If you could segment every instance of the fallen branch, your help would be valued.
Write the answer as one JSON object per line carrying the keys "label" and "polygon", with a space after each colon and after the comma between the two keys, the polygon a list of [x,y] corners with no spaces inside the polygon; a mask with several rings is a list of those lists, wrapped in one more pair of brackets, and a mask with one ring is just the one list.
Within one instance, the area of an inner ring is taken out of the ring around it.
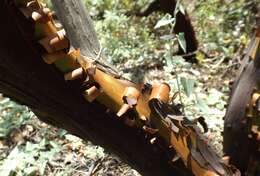
{"label": "fallen branch", "polygon": [[[29,31],[38,35],[33,40],[37,39],[41,50],[36,48],[35,51],[40,53],[46,62],[46,64],[54,64],[59,72],[66,75],[66,79],[70,84],[78,83],[78,90],[81,90],[81,98],[86,100],[86,108],[97,103],[104,106],[107,110],[102,110],[103,114],[107,111],[118,116],[112,116],[114,119],[114,125],[118,127],[122,127],[122,132],[127,132],[130,128],[133,134],[137,132],[143,136],[143,142],[150,143],[150,148],[160,148],[163,153],[169,157],[168,161],[175,165],[175,152],[179,156],[187,167],[197,176],[233,175],[238,171],[228,165],[224,164],[211,148],[207,145],[196,124],[183,117],[176,106],[168,104],[170,88],[166,83],[150,85],[148,84],[139,85],[114,75],[109,68],[101,64],[91,57],[83,54],[79,51],[84,47],[79,45],[75,49],[69,50],[70,44],[77,44],[77,38],[81,35],[77,35],[70,41],[66,36],[64,30],[58,30],[52,18],[52,12],[37,1],[17,0],[16,4],[20,11],[27,18],[33,20],[34,23],[27,25],[32,25],[36,31]],[[79,5],[80,1],[74,1],[73,6],[66,5],[61,14],[62,17],[67,15],[66,11],[70,12],[75,10],[73,7]],[[64,23],[65,28],[70,29],[75,28],[75,24],[71,23]],[[117,139],[112,142],[117,143],[128,142],[127,140],[117,141]],[[63,3],[68,4],[73,1],[63,0]],[[100,123],[104,123],[106,119],[100,118]],[[104,130],[97,124],[94,128],[98,126],[100,131]],[[69,36],[71,36],[73,31],[68,30]],[[62,3],[55,5],[62,7]],[[72,124],[76,122],[70,119]],[[94,115],[89,118],[96,118]],[[123,123],[128,126],[122,126]],[[130,151],[135,151],[131,148]]]}

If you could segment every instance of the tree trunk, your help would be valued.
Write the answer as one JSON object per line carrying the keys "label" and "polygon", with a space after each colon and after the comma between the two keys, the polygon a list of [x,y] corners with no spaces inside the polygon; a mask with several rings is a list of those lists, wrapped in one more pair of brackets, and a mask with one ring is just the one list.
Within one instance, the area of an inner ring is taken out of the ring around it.
{"label": "tree trunk", "polygon": [[69,1],[65,0],[66,1],[60,0],[52,0],[52,3],[59,20],[64,24],[64,27],[66,31],[66,34],[70,40],[72,46],[76,48],[80,48],[82,54],[88,57],[95,58],[98,54],[100,49],[100,45],[98,40],[94,29],[93,24],[89,15],[85,8],[84,3],[80,0],[73,0]]}
{"label": "tree trunk", "polygon": [[[243,175],[260,175],[256,173],[252,174],[244,174],[247,172],[251,172],[250,169],[254,172],[259,172],[259,165],[260,161],[259,157],[260,153],[260,140],[259,142],[260,128],[259,99],[253,98],[259,92],[260,88],[260,44],[256,41],[260,40],[260,26],[259,23],[256,27],[256,31],[252,38],[250,43],[248,47],[245,51],[245,55],[242,59],[242,64],[235,81],[232,86],[232,90],[225,117],[224,131],[223,136],[224,141],[223,146],[224,151],[225,155],[230,156],[230,162],[236,166],[242,173]],[[258,127],[258,131],[252,130],[253,125]],[[253,105],[253,102],[256,102],[256,105]],[[252,163],[256,163],[256,167],[252,165],[255,165]]]}
{"label": "tree trunk", "polygon": [[[156,176],[160,175],[164,176],[171,175],[187,175],[182,163],[177,163],[175,167],[169,164],[169,159],[161,149],[151,144],[145,140],[143,132],[126,126],[117,119],[114,114],[105,113],[106,108],[96,103],[89,103],[83,98],[77,83],[65,83],[62,73],[53,67],[44,63],[40,54],[36,48],[39,47],[33,36],[34,31],[32,21],[27,20],[16,7],[12,0],[0,0],[0,18],[2,25],[0,29],[1,40],[0,41],[0,91],[6,95],[23,104],[28,105],[35,114],[43,121],[65,129],[83,139],[92,141],[95,144],[100,145],[113,152],[136,169],[143,175]],[[99,50],[94,31],[91,26],[85,26],[83,22],[82,26],[71,29],[79,37],[90,34],[90,41],[85,43],[84,40],[78,40],[78,46],[81,50],[85,49],[86,53],[94,53]],[[86,24],[91,23],[87,14],[83,13],[79,16],[86,20]]]}

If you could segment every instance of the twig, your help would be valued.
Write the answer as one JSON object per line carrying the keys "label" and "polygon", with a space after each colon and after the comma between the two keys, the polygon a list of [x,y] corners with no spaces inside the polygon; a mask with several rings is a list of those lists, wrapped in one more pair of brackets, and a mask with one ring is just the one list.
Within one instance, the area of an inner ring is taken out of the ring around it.
{"label": "twig", "polygon": [[86,174],[86,176],[91,176],[93,173],[94,168],[95,170],[96,162],[94,162],[90,167],[88,172],[84,174]]}
{"label": "twig", "polygon": [[102,164],[106,157],[107,156],[104,157],[99,159],[92,165],[94,166],[91,172],[91,175],[88,176],[90,176],[94,174],[98,171],[99,166]]}
{"label": "twig", "polygon": [[[181,104],[182,106],[182,110],[183,114],[185,114],[184,107],[181,94],[181,90],[179,82],[179,77],[177,72],[176,74],[176,78],[178,90]],[[177,14],[175,13],[177,9],[175,8],[174,12],[174,16],[175,20],[172,24],[171,22],[171,28],[170,33],[173,33],[177,18],[176,17]],[[169,51],[172,56],[173,53],[173,46],[174,42],[171,46],[170,51]],[[178,0],[177,4],[178,3],[180,3],[180,0]],[[176,6],[177,8],[177,5]]]}
{"label": "twig", "polygon": [[176,78],[178,90],[181,104],[183,106],[181,106],[183,114],[185,115],[185,111],[183,103],[181,94],[181,90],[179,81],[179,77],[177,73],[176,74]]}
{"label": "twig", "polygon": [[103,48],[100,44],[100,49],[95,59],[94,58],[95,61],[100,59],[101,58],[102,50],[103,52]]}

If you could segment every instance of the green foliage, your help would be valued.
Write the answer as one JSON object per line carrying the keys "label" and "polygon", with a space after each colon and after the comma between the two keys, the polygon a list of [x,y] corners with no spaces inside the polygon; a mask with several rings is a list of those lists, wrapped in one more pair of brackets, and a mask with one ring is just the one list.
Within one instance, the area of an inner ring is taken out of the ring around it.
{"label": "green foliage", "polygon": [[0,99],[0,138],[4,137],[8,135],[12,129],[18,128],[22,125],[28,122],[28,120],[33,116],[33,112],[32,114],[27,107],[19,105],[16,103],[7,98],[3,99]]}
{"label": "green foliage", "polygon": [[86,7],[87,6],[90,10],[92,15],[97,16],[98,16],[104,12],[107,11],[114,11],[123,14],[130,12],[134,12],[141,9],[142,8],[151,2],[151,0],[138,0],[134,1],[128,0],[85,0]]}
{"label": "green foliage", "polygon": [[156,40],[155,41],[156,37],[152,33],[151,29],[149,27],[150,20],[147,20],[143,18],[129,17],[126,16],[117,12],[110,11],[106,11],[104,15],[105,19],[101,21],[96,21],[96,29],[98,32],[100,40],[105,52],[108,57],[110,62],[114,63],[122,63],[130,59],[143,62],[144,60],[148,61],[159,60],[161,55],[154,52],[160,48],[160,42]]}
{"label": "green foliage", "polygon": [[[33,176],[38,175],[42,176],[47,175],[72,175],[78,172],[75,168],[80,165],[78,162],[69,156],[80,155],[91,161],[104,156],[104,152],[102,148],[93,146],[89,144],[87,145],[80,139],[74,136],[67,134],[66,130],[57,129],[40,122],[35,116],[27,107],[19,105],[7,98],[0,97],[0,176]],[[84,166],[89,166],[86,162]],[[75,151],[77,151],[77,155]]]}
{"label": "green foliage", "polygon": [[186,53],[186,49],[187,47],[185,38],[184,33],[181,33],[177,34],[177,36],[178,42],[185,53]]}
{"label": "green foliage", "polygon": [[49,141],[44,138],[43,140],[38,143],[27,142],[25,145],[17,146],[10,152],[8,156],[3,162],[0,168],[0,175],[6,176],[13,175],[44,175],[45,170],[47,165],[47,162],[53,160],[54,156],[60,151],[60,146],[55,143],[56,142],[50,141]]}
{"label": "green foliage", "polygon": [[157,29],[163,26],[169,25],[173,23],[175,23],[175,18],[174,18],[169,15],[165,15],[163,18],[158,21],[154,28],[155,29]]}
{"label": "green foliage", "polygon": [[191,97],[190,96],[192,93],[194,88],[195,80],[193,79],[187,79],[182,77],[180,80],[181,80],[181,83],[183,87],[185,93],[187,97]]}
{"label": "green foliage", "polygon": [[[197,34],[201,42],[208,51],[213,50],[220,52],[225,54],[225,56],[231,58],[233,53],[237,51],[239,47],[241,47],[245,45],[248,39],[248,35],[252,30],[252,26],[254,23],[254,18],[250,6],[253,6],[254,1],[239,0],[237,1],[233,0],[229,1],[215,0],[204,1],[200,0],[196,6],[196,11],[195,15],[196,21],[196,26],[201,30],[197,30]],[[258,4],[260,1],[258,0]]]}

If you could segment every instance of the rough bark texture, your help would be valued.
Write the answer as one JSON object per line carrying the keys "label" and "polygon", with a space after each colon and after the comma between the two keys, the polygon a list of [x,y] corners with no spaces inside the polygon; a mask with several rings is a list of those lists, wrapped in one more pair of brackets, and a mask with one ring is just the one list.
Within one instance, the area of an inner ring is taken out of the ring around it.
{"label": "rough bark texture", "polygon": [[232,157],[231,160],[232,164],[239,168],[242,173],[244,173],[248,166],[250,156],[252,156],[256,150],[255,149],[256,146],[250,138],[248,138],[248,124],[250,120],[246,115],[246,109],[247,105],[250,100],[252,91],[256,85],[259,80],[260,70],[256,67],[252,61],[251,61],[249,65],[245,69],[245,70],[236,84],[236,88],[231,97],[227,111],[225,116],[224,141],[224,153],[227,155]]}
{"label": "rough bark texture", "polygon": [[[38,47],[36,42],[33,38],[33,33],[34,29],[31,28],[31,22],[25,19],[23,15],[18,11],[11,0],[0,0],[0,18],[1,22],[0,35],[0,91],[6,95],[23,104],[28,105],[39,118],[44,121],[63,128],[76,135],[84,139],[90,140],[94,143],[102,146],[115,153],[144,175],[150,176],[185,175],[183,167],[172,167],[169,163],[169,158],[159,148],[148,143],[144,138],[143,132],[128,127],[124,125],[112,114],[105,114],[105,108],[96,103],[89,104],[82,97],[77,83],[66,83],[63,79],[63,75],[52,66],[45,64],[36,48]],[[93,46],[89,46],[96,49],[96,39],[93,37]],[[76,27],[75,31],[79,30],[77,35],[80,35],[81,29]]]}
{"label": "rough bark texture", "polygon": [[58,17],[64,25],[64,27],[67,33],[67,35],[70,40],[75,48],[80,48],[82,54],[89,57],[94,58],[98,55],[100,49],[100,45],[97,38],[93,25],[92,21],[88,13],[85,9],[85,7],[82,1],[80,0],[77,1],[73,0],[69,1],[57,0],[52,0],[53,5],[55,9],[56,13]]}
{"label": "rough bark texture", "polygon": [[235,81],[232,86],[232,90],[225,117],[224,131],[223,136],[224,141],[223,145],[224,153],[231,157],[231,163],[235,165],[242,173],[243,176],[247,170],[254,166],[249,166],[250,156],[259,161],[259,153],[258,148],[260,144],[254,137],[250,138],[248,137],[251,130],[252,118],[258,118],[256,117],[248,117],[248,110],[247,105],[251,102],[252,95],[257,88],[260,83],[260,71],[259,66],[260,62],[260,55],[256,56],[255,61],[250,57],[251,51],[256,47],[254,39],[253,37],[252,40],[245,52],[245,56],[243,58],[242,64]]}

